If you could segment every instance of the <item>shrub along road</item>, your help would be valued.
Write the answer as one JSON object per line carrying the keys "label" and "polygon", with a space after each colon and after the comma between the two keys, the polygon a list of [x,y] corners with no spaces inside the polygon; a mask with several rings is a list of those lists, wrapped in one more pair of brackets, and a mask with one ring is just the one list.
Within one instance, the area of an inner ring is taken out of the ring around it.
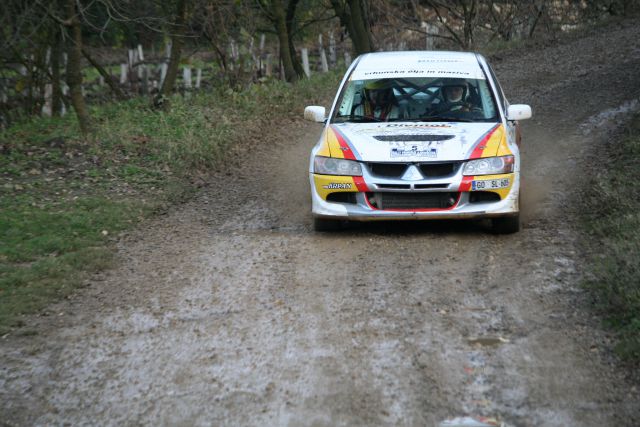
{"label": "shrub along road", "polygon": [[587,307],[588,300],[579,286],[582,268],[578,247],[579,234],[573,224],[577,189],[584,181],[586,159],[602,148],[612,110],[640,95],[640,82],[635,76],[640,67],[639,26],[621,24],[554,46],[512,53],[495,62],[498,76],[512,102],[532,103],[535,118],[524,125],[525,228],[517,235],[495,236],[476,223],[376,224],[327,235],[311,232],[306,171],[308,153],[321,129],[316,125],[294,120],[265,131],[265,139],[250,146],[226,173],[220,173],[196,199],[147,224],[119,242],[120,267],[93,278],[91,285],[50,308],[48,317],[33,318],[37,336],[8,336],[3,340],[0,355],[0,412],[8,425],[54,424],[311,425],[433,425],[449,417],[467,414],[497,417],[510,425],[581,426],[636,425],[640,417],[639,394],[608,352],[610,338]]}

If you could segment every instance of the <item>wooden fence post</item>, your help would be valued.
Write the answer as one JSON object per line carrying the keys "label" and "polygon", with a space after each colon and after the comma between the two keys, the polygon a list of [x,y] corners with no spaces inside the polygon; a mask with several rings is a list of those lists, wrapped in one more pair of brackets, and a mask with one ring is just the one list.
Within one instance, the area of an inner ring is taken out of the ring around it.
{"label": "wooden fence post", "polygon": [[301,51],[302,63],[303,69],[307,77],[310,77],[310,69],[309,62],[308,49],[306,48],[302,48]]}
{"label": "wooden fence post", "polygon": [[324,49],[321,49],[320,53],[321,61],[321,69],[323,73],[325,73],[329,71],[329,69],[326,54]]}
{"label": "wooden fence post", "polygon": [[230,48],[232,61],[230,69],[234,70],[238,68],[239,53],[237,45],[235,41],[236,40],[231,39],[230,42]]}
{"label": "wooden fence post", "polygon": [[264,54],[265,40],[266,38],[264,33],[260,35],[259,54],[259,73],[261,76],[264,75],[265,71],[263,68],[264,68]]}
{"label": "wooden fence post", "polygon": [[183,69],[183,82],[185,89],[191,89],[192,87],[192,76],[191,69],[190,67],[186,67],[184,68]]}
{"label": "wooden fence post", "polygon": [[350,54],[347,50],[346,52],[345,50],[344,55],[345,66],[349,67],[351,65],[352,59]]}
{"label": "wooden fence post", "polygon": [[321,71],[325,73],[328,72],[328,66],[327,59],[325,51],[323,47],[323,38],[322,34],[319,34],[318,39],[319,46],[320,64]]}
{"label": "wooden fence post", "polygon": [[46,84],[45,86],[44,95],[44,99],[45,101],[42,108],[42,113],[44,116],[51,117],[53,109],[52,104],[52,92],[53,94],[52,84]]}
{"label": "wooden fence post", "polygon": [[120,69],[120,84],[124,84],[127,82],[127,78],[128,70],[127,64],[123,63],[122,62]]}
{"label": "wooden fence post", "polygon": [[[62,93],[65,98],[68,94],[69,90],[68,84],[67,86],[66,82],[62,84]],[[60,115],[61,117],[66,115],[67,112],[66,107],[66,103],[62,101]]]}
{"label": "wooden fence post", "polygon": [[166,62],[162,62],[164,63],[160,64],[160,85],[158,86],[162,87],[163,84],[168,70],[168,65]]}
{"label": "wooden fence post", "polygon": [[164,62],[168,63],[170,59],[172,46],[172,41],[170,40],[166,43],[165,47],[165,51]]}
{"label": "wooden fence post", "polygon": [[202,69],[200,68],[198,68],[196,74],[196,78],[195,87],[196,89],[200,89],[201,85]]}
{"label": "wooden fence post", "polygon": [[437,25],[431,24],[427,22],[422,22],[421,26],[424,28],[425,34],[425,46],[426,50],[433,50],[435,47],[435,39],[438,33],[439,33],[439,29]]}
{"label": "wooden fence post", "polygon": [[272,62],[272,54],[268,53],[266,56],[265,63],[265,76],[270,77],[272,74],[272,65],[271,60]]}
{"label": "wooden fence post", "polygon": [[253,76],[256,69],[258,63],[254,50],[254,42],[255,42],[253,37],[251,37],[249,44],[248,51],[250,59],[250,63],[249,70]]}
{"label": "wooden fence post", "polygon": [[337,61],[336,52],[336,47],[335,38],[333,32],[329,32],[329,59],[331,68],[335,68],[336,66]]}
{"label": "wooden fence post", "polygon": [[143,50],[141,44],[137,44],[137,55],[138,59],[137,64],[137,74],[139,79],[142,79],[144,75],[146,70],[145,71],[146,66],[143,64],[144,60]]}
{"label": "wooden fence post", "polygon": [[[28,70],[26,66],[22,65],[21,64],[18,68],[18,72],[22,78],[23,82],[27,82]],[[23,88],[20,92],[21,95],[26,96],[28,91],[27,86],[28,88],[28,84],[24,84]]]}
{"label": "wooden fence post", "polygon": [[128,50],[129,56],[129,61],[127,65],[129,66],[129,81],[133,82],[135,80],[133,77],[133,64],[135,64],[136,60],[136,53],[135,49],[130,49]]}

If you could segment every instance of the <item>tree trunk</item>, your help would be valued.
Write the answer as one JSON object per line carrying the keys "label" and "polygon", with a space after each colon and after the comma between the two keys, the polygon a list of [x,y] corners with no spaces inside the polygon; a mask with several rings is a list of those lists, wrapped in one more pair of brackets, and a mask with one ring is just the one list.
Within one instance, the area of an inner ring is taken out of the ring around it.
{"label": "tree trunk", "polygon": [[289,46],[289,50],[293,65],[297,75],[301,78],[304,74],[304,70],[299,59],[298,58],[293,41],[293,37],[295,16],[296,10],[299,0],[289,0],[287,7],[286,16],[286,27],[288,39]]}
{"label": "tree trunk", "polygon": [[462,3],[464,22],[463,35],[464,33],[464,49],[468,49],[472,47],[474,43],[474,35],[473,33],[476,25],[477,9],[477,0],[470,0],[470,1]]}
{"label": "tree trunk", "polygon": [[104,79],[118,100],[122,100],[127,99],[125,95],[117,84],[113,80],[111,75],[92,57],[90,55],[87,50],[83,48],[82,53],[87,60],[99,73]]}
{"label": "tree trunk", "polygon": [[75,0],[67,0],[66,5],[68,19],[71,35],[71,39],[68,45],[67,82],[69,86],[70,98],[78,119],[80,129],[83,135],[87,135],[90,131],[91,124],[88,112],[82,92],[82,74],[81,70],[82,48],[82,37],[80,20],[77,14]]}
{"label": "tree trunk", "polygon": [[172,42],[169,62],[166,76],[155,103],[158,107],[158,101],[165,99],[171,94],[174,88],[178,73],[181,56],[184,35],[186,32],[185,26],[186,22],[187,6],[187,0],[178,0],[172,38]]}
{"label": "tree trunk", "polygon": [[366,5],[362,0],[349,0],[349,4],[353,26],[354,34],[350,34],[352,39],[356,45],[358,54],[361,54],[373,51],[373,43],[365,9]]}
{"label": "tree trunk", "polygon": [[60,82],[60,67],[61,45],[60,28],[55,24],[53,35],[53,43],[51,51],[51,61],[52,83],[52,117],[59,117],[62,107],[62,94]]}
{"label": "tree trunk", "polygon": [[279,42],[280,57],[284,68],[284,73],[286,81],[290,82],[294,82],[298,80],[299,76],[294,66],[289,41],[289,35],[287,31],[286,18],[283,2],[283,0],[272,0],[271,5],[272,13]]}
{"label": "tree trunk", "polygon": [[360,0],[344,0],[331,0],[332,6],[341,23],[346,29],[351,39],[356,56],[357,55],[373,51],[373,42],[371,36],[370,30],[365,11],[365,4]]}

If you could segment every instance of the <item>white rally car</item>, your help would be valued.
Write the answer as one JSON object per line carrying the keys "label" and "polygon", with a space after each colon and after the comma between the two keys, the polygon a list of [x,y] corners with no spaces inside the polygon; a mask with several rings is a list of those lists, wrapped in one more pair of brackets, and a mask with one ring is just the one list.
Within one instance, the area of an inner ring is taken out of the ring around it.
{"label": "white rally car", "polygon": [[520,183],[519,130],[517,121],[532,117],[529,105],[509,105],[490,66],[482,56],[477,53],[410,51],[374,53],[359,56],[347,70],[327,119],[324,107],[310,106],[305,109],[305,119],[326,123],[320,139],[312,151],[309,172],[315,230],[336,229],[345,221],[469,218],[490,218],[495,232],[511,233],[519,230],[519,193]]}

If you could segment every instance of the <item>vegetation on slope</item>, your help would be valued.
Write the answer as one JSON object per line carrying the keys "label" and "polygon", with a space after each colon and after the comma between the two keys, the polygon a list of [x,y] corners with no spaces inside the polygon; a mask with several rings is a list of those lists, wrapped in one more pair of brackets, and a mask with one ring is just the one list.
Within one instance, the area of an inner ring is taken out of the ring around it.
{"label": "vegetation on slope", "polygon": [[640,187],[636,184],[640,178],[640,115],[633,118],[621,137],[608,143],[609,158],[588,187],[594,189],[587,194],[582,212],[586,244],[590,248],[587,287],[592,290],[598,307],[609,324],[619,330],[621,339],[617,349],[619,354],[630,360],[640,361]]}
{"label": "vegetation on slope", "polygon": [[174,96],[170,112],[151,110],[148,99],[141,98],[93,107],[92,113],[96,124],[95,135],[90,141],[81,138],[76,119],[70,115],[56,119],[39,118],[19,124],[0,134],[0,175],[4,184],[0,187],[0,335],[21,324],[19,316],[42,309],[53,300],[64,296],[83,283],[88,274],[107,268],[113,261],[113,251],[108,244],[119,232],[130,228],[149,215],[164,210],[167,205],[188,197],[200,185],[205,183],[208,171],[220,167],[226,151],[239,144],[260,144],[260,129],[266,125],[301,117],[303,105],[321,102],[336,87],[340,72],[316,75],[293,86],[279,81],[256,85],[239,92],[224,88],[187,97]]}

